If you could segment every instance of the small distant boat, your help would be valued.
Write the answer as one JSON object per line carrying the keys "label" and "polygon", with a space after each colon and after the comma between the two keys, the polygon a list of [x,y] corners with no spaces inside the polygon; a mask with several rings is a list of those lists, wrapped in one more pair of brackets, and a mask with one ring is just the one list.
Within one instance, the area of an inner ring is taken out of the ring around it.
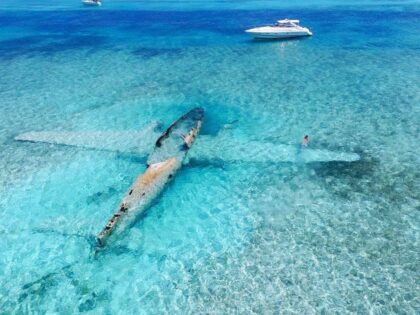
{"label": "small distant boat", "polygon": [[306,36],[311,36],[312,32],[307,28],[299,25],[299,20],[293,20],[285,19],[283,20],[278,20],[274,25],[268,26],[259,27],[246,30],[245,32],[249,34],[255,38],[268,39],[273,39],[292,38]]}
{"label": "small distant boat", "polygon": [[100,6],[102,5],[101,1],[97,0],[83,0],[82,3],[87,6]]}

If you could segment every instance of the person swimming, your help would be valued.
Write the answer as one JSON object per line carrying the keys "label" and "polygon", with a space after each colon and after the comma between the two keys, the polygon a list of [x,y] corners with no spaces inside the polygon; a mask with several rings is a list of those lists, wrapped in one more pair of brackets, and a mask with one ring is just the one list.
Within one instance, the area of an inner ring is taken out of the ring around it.
{"label": "person swimming", "polygon": [[310,139],[309,141],[309,136],[307,135],[305,135],[302,142],[302,146],[306,147],[309,145]]}

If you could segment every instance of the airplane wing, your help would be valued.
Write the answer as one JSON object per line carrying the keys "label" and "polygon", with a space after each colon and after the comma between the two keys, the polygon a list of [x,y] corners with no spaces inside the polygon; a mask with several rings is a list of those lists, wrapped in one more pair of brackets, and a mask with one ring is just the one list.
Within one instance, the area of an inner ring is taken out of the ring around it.
{"label": "airplane wing", "polygon": [[153,122],[138,130],[110,131],[82,131],[78,132],[66,131],[51,131],[29,132],[16,136],[14,140],[29,142],[40,142],[53,144],[74,146],[94,149],[114,151],[131,153],[135,153],[144,156],[148,155],[153,147],[156,140],[161,134],[158,130],[160,126],[160,122]]}
{"label": "airplane wing", "polygon": [[189,158],[198,160],[231,162],[250,162],[261,163],[268,162],[279,163],[283,162],[302,163],[321,162],[340,161],[351,162],[359,160],[360,156],[356,153],[341,152],[303,147],[299,144],[295,145],[282,144],[278,144],[266,141],[258,141],[219,135],[215,137],[205,136],[200,136],[197,140],[195,146],[189,153]]}
{"label": "airplane wing", "polygon": [[[220,133],[216,136],[201,135],[197,138],[195,146],[188,154],[190,159],[209,162],[218,161],[229,163],[236,162],[250,162],[260,163],[269,162],[278,163],[283,162],[302,163],[321,162],[340,161],[351,162],[359,160],[360,156],[355,153],[330,151],[321,149],[303,148],[298,145],[279,144],[266,141],[243,139],[224,133]],[[140,130],[132,131],[103,131],[81,132],[56,132],[52,131],[30,132],[16,136],[15,140],[19,141],[40,142],[55,144],[76,146],[95,149],[134,153],[143,156],[148,155],[153,148],[156,141],[161,134],[158,130],[158,123],[154,122]]]}

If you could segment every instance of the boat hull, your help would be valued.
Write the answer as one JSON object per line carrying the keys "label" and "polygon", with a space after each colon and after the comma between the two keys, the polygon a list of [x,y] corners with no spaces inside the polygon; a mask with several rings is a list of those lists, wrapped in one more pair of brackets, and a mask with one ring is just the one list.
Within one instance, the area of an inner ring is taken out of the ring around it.
{"label": "boat hull", "polygon": [[267,26],[252,28],[245,31],[248,34],[255,38],[264,39],[280,39],[293,38],[311,36],[312,32],[308,28],[297,25],[292,24],[292,26]]}
{"label": "boat hull", "polygon": [[[139,217],[160,194],[175,175],[178,170],[180,169],[189,149],[193,143],[200,130],[204,112],[201,108],[195,108],[173,123],[157,140],[154,150],[149,157],[146,171],[137,178],[126,194],[117,210],[102,230],[97,236],[97,243],[99,247],[103,247],[109,240],[112,235],[117,235],[135,222]],[[179,135],[180,132],[187,136],[183,138]],[[184,139],[188,137],[188,144]]]}
{"label": "boat hull", "polygon": [[281,32],[277,33],[271,32],[258,32],[246,31],[248,34],[255,38],[260,39],[285,39],[290,38],[305,37],[310,36],[313,34],[309,32]]}

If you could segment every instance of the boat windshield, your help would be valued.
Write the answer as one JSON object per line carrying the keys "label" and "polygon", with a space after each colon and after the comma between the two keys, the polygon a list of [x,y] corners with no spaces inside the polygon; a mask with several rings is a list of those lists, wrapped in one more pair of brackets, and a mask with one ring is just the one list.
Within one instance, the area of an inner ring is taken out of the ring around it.
{"label": "boat windshield", "polygon": [[299,22],[299,20],[290,20],[287,19],[283,20],[278,20],[275,24],[275,26],[286,27],[294,27],[298,26]]}
{"label": "boat windshield", "polygon": [[275,23],[275,26],[282,27],[293,27],[296,26],[291,23]]}

